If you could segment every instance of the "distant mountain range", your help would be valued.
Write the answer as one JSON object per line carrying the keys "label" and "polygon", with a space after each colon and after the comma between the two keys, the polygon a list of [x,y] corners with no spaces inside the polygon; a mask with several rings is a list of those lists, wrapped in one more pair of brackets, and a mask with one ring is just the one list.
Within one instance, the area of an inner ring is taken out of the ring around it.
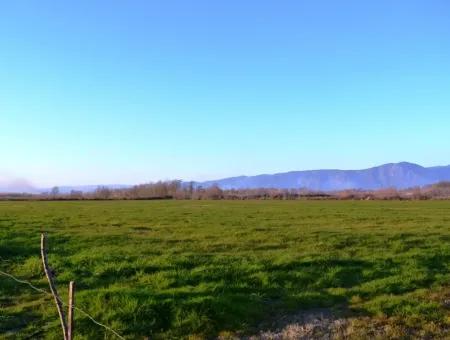
{"label": "distant mountain range", "polygon": [[[413,163],[403,162],[401,163],[392,163],[361,170],[319,170],[299,171],[251,176],[241,176],[201,182],[194,182],[195,186],[209,187],[216,184],[223,189],[270,188],[302,188],[321,191],[331,191],[349,189],[362,189],[371,190],[385,188],[393,188],[402,189],[428,185],[443,181],[450,181],[450,166],[424,167]],[[0,181],[0,192],[26,192],[30,193],[49,192],[48,188],[42,189],[34,188],[26,182],[21,182],[5,184]],[[88,185],[86,186],[63,186],[59,187],[61,193],[67,193],[73,190],[92,192],[99,186],[95,185]],[[130,187],[130,185],[113,184],[115,185],[103,185],[113,189]]]}
{"label": "distant mountain range", "polygon": [[[81,191],[86,193],[90,192],[94,192],[99,186],[103,187],[107,187],[110,189],[122,189],[131,187],[131,185],[115,184],[111,184],[107,185],[92,185],[70,186],[62,186],[58,187],[60,193],[66,194],[69,193],[74,190],[75,191]],[[50,188],[46,188],[48,189],[42,189],[39,191],[44,192],[48,192],[52,189]]]}
{"label": "distant mountain range", "polygon": [[[0,181],[0,193],[24,193],[37,194],[49,192],[53,189],[51,188],[36,188],[29,184],[17,183],[12,183],[2,184]],[[59,193],[63,194],[67,194],[74,190],[75,191],[80,191],[86,193],[92,192],[96,190],[99,186],[103,186],[107,187],[111,189],[119,189],[128,188],[132,185],[110,184],[108,185],[91,185],[69,186],[58,186]]]}
{"label": "distant mountain range", "polygon": [[400,163],[393,163],[367,169],[359,170],[323,170],[295,171],[283,173],[233,177],[218,180],[202,182],[197,182],[196,185],[201,185],[207,187],[216,184],[223,189],[263,188],[304,188],[312,190],[325,191],[331,191],[349,189],[362,189],[371,190],[385,188],[393,188],[402,189],[433,184],[442,181],[450,181],[450,166],[426,167],[411,163],[405,162]]}

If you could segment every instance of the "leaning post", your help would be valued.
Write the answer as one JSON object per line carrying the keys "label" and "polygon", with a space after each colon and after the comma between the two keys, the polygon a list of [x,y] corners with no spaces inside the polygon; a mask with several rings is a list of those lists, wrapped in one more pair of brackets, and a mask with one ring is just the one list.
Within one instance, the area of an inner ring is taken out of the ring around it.
{"label": "leaning post", "polygon": [[43,264],[45,274],[49,283],[51,294],[53,295],[60,321],[63,332],[63,336],[64,340],[68,340],[68,330],[64,311],[62,307],[62,301],[59,296],[55,285],[53,279],[54,273],[50,268],[48,264],[47,251],[47,241],[46,234],[42,233],[41,236],[41,256]]}

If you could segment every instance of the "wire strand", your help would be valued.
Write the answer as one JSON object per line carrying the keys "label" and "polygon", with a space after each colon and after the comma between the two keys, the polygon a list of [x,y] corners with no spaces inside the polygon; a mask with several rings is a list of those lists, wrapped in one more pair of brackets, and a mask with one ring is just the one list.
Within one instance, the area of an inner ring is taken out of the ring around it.
{"label": "wire strand", "polygon": [[[99,322],[96,320],[89,314],[80,308],[75,306],[73,306],[73,308],[85,316],[89,319],[95,324],[104,328],[112,333],[120,339],[125,340],[125,338],[115,331],[115,330],[108,326]],[[18,278],[11,274],[4,272],[0,270],[0,274],[9,278],[19,283],[28,285],[30,287],[34,290],[41,293],[52,296],[53,295],[49,292],[43,289],[37,287],[32,284],[28,281],[22,280]],[[65,307],[69,306],[63,301],[59,298],[57,296],[57,298]]]}

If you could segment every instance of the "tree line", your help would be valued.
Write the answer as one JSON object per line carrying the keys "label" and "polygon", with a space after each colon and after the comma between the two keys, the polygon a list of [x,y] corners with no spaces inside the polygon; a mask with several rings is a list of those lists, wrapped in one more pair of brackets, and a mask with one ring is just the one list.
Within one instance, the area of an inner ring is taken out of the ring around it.
{"label": "tree line", "polygon": [[172,180],[136,185],[128,188],[112,189],[105,186],[100,186],[92,192],[85,192],[74,190],[68,193],[61,193],[58,187],[54,187],[48,192],[34,195],[26,194],[8,194],[0,195],[0,199],[26,199],[49,200],[134,200],[157,199],[198,200],[234,200],[263,199],[280,200],[313,199],[356,200],[416,200],[439,199],[450,199],[450,182],[443,182],[428,186],[399,190],[392,188],[373,190],[344,190],[328,192],[314,191],[300,188],[294,189],[261,188],[251,189],[222,189],[217,185],[205,187],[197,185],[193,182],[187,183],[177,180]]}

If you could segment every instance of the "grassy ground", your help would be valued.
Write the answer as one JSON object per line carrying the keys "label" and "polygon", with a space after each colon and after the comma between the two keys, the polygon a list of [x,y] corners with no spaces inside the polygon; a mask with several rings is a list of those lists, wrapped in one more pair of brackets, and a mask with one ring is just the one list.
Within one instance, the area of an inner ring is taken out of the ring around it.
{"label": "grassy ground", "polygon": [[[398,337],[419,336],[444,336],[450,324],[449,300],[450,266],[450,202],[245,201],[93,201],[87,202],[0,202],[0,268],[47,290],[38,254],[40,232],[48,231],[50,248],[49,262],[55,269],[61,294],[65,296],[68,281],[75,279],[77,286],[77,304],[102,322],[109,325],[129,339],[149,338],[206,338],[224,334],[250,334],[256,332],[258,326],[274,317],[312,308],[327,308],[339,315],[343,314],[356,318],[359,332],[369,332],[381,322],[396,329]],[[60,329],[52,299],[0,275],[0,333],[6,338],[35,338],[60,339]],[[114,337],[78,313],[76,317],[76,339],[101,339]]]}

